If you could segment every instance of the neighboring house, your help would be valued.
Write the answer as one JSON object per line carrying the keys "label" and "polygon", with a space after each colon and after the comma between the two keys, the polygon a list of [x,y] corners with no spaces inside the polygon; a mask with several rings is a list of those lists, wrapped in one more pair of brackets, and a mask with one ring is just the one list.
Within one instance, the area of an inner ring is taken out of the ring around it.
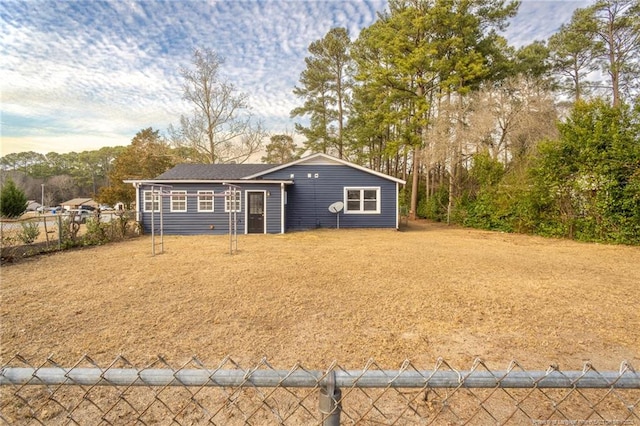
{"label": "neighboring house", "polygon": [[78,209],[82,206],[89,206],[94,208],[98,208],[100,206],[93,199],[89,198],[75,198],[61,203],[62,207],[67,210]]}
{"label": "neighboring house", "polygon": [[[404,181],[325,154],[315,154],[281,165],[257,164],[181,164],[150,180],[125,180],[136,187],[136,207],[138,218],[146,232],[151,232],[151,222],[158,231],[161,222],[165,234],[228,234],[230,216],[236,218],[237,233],[283,233],[290,230],[301,230],[317,228],[336,228],[338,219],[340,228],[397,228],[399,221],[398,197],[399,187]],[[344,206],[338,217],[327,208],[339,200]]]}
{"label": "neighboring house", "polygon": [[35,211],[42,206],[41,205],[41,204],[34,200],[28,200],[27,203],[26,211]]}

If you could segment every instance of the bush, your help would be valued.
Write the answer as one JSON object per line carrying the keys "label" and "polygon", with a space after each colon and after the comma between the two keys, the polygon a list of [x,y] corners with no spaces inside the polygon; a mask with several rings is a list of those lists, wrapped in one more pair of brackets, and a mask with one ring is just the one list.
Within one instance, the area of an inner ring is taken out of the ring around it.
{"label": "bush", "polygon": [[36,240],[40,234],[40,229],[38,223],[30,222],[25,223],[21,223],[21,230],[18,235],[18,238],[25,244],[31,244],[36,241]]}
{"label": "bush", "polygon": [[7,179],[3,188],[0,194],[0,213],[3,217],[14,218],[21,216],[26,211],[27,205],[27,199],[24,192],[18,188],[11,178]]}
{"label": "bush", "polygon": [[423,196],[418,203],[417,214],[419,217],[439,221],[446,221],[447,216],[448,196],[448,189],[443,186],[436,190],[436,191],[431,197],[427,198]]}
{"label": "bush", "polygon": [[83,243],[86,245],[100,245],[110,241],[107,231],[110,227],[110,224],[101,222],[99,217],[96,218],[91,218],[86,221],[86,232],[83,238]]}

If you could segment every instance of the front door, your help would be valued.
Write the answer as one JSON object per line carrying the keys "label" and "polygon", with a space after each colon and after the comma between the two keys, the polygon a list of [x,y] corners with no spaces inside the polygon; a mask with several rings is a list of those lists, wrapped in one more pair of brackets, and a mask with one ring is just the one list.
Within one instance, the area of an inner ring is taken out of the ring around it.
{"label": "front door", "polygon": [[265,201],[265,192],[247,192],[248,200],[248,233],[264,233],[265,231],[264,211]]}

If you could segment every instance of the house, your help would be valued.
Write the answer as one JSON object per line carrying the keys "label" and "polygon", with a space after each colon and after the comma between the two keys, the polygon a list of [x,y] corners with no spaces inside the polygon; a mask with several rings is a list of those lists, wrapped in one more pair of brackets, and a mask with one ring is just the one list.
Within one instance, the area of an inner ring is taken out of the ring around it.
{"label": "house", "polygon": [[78,209],[82,208],[84,206],[88,206],[92,208],[97,208],[100,206],[93,199],[89,198],[75,198],[61,203],[62,207],[67,210]]}
{"label": "house", "polygon": [[[159,229],[161,222],[164,234],[228,234],[230,224],[235,221],[238,233],[282,233],[286,231],[325,228],[397,228],[399,221],[399,186],[406,184],[403,180],[324,154],[318,153],[281,165],[257,164],[181,164],[150,180],[125,180],[136,187],[136,207],[139,221],[146,232]],[[332,205],[342,208],[336,213],[329,210]]]}
{"label": "house", "polygon": [[41,206],[41,204],[34,200],[28,200],[27,202],[26,211],[37,211]]}

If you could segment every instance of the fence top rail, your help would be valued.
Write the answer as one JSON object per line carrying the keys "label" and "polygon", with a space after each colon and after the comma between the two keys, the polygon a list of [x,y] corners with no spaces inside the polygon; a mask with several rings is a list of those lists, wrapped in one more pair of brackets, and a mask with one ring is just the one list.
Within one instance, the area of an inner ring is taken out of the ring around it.
{"label": "fence top rail", "polygon": [[368,370],[332,370],[330,374],[322,371],[300,370],[288,371],[284,370],[200,369],[160,369],[112,368],[104,370],[99,368],[61,368],[1,367],[0,372],[0,386],[17,385],[155,386],[184,386],[251,387],[326,387],[335,376],[335,387],[384,388],[542,388],[640,389],[640,374],[631,369],[619,372],[577,371],[560,371],[556,370],[540,371],[486,371],[472,370],[468,371]]}

